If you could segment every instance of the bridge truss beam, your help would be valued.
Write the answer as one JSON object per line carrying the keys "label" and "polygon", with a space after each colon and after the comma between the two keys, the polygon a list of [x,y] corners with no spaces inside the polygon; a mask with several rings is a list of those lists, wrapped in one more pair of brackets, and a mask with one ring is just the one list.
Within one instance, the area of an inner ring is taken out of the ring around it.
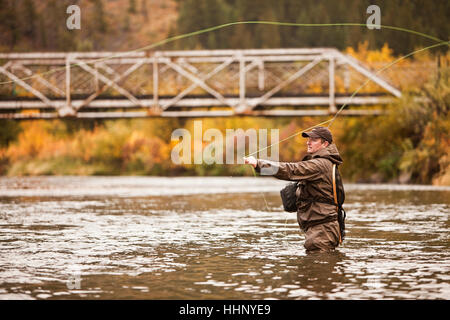
{"label": "bridge truss beam", "polygon": [[[0,119],[30,119],[67,117],[80,118],[178,117],[218,117],[242,115],[251,116],[322,116],[336,113],[338,105],[378,105],[390,103],[402,95],[400,91],[355,59],[332,48],[301,48],[295,49],[227,50],[168,51],[113,53],[109,52],[75,53],[18,53],[0,54],[0,73],[2,82],[10,82],[0,86]],[[364,80],[370,80],[385,92],[381,95],[368,94],[352,96],[349,86],[350,70]],[[352,108],[343,110],[342,115],[378,115],[382,110]],[[1,86],[20,87],[29,97],[25,98],[8,95]],[[338,88],[337,83],[344,83],[344,90]],[[318,87],[320,92],[329,91],[325,94],[316,94]]]}

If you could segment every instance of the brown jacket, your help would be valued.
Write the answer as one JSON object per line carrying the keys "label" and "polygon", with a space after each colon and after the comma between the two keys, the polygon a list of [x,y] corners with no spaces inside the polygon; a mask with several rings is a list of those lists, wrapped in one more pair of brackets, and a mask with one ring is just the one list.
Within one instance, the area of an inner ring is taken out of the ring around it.
{"label": "brown jacket", "polygon": [[338,217],[335,205],[319,202],[313,202],[307,201],[316,198],[324,198],[333,199],[332,174],[332,163],[339,165],[343,162],[334,143],[325,148],[320,150],[315,153],[306,155],[301,162],[276,162],[258,159],[256,168],[259,173],[263,167],[265,172],[269,168],[274,170],[273,176],[279,179],[293,181],[299,181],[300,186],[297,190],[297,207],[297,219],[300,227],[305,231],[312,224],[324,219],[329,220]]}

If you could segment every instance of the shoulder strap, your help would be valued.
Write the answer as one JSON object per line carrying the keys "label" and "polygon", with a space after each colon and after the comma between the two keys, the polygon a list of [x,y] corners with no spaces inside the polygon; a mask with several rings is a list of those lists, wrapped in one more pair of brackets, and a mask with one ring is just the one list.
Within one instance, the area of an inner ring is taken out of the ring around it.
{"label": "shoulder strap", "polygon": [[332,171],[332,178],[333,196],[336,206],[338,203],[337,197],[336,184],[336,164],[333,164]]}
{"label": "shoulder strap", "polygon": [[[338,211],[338,215],[339,217],[339,212],[337,195],[336,182],[336,164],[333,163],[332,172],[332,182],[333,192],[333,196],[337,211]],[[342,244],[342,241],[341,230],[339,230],[339,243]]]}

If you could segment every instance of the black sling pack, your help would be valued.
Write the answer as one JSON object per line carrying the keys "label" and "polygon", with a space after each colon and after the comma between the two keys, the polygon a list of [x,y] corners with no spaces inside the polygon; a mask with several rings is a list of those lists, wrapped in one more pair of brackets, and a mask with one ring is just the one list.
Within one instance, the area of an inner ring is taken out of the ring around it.
{"label": "black sling pack", "polygon": [[285,186],[280,192],[281,197],[284,210],[284,211],[291,212],[295,212],[297,211],[297,207],[296,200],[297,202],[296,192],[298,184],[297,182],[292,182]]}

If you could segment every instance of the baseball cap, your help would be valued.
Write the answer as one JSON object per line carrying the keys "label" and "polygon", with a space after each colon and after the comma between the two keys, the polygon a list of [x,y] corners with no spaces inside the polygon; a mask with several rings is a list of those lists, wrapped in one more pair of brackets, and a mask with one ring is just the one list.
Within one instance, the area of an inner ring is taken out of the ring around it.
{"label": "baseball cap", "polygon": [[302,136],[306,138],[308,137],[313,138],[322,138],[327,141],[331,144],[333,140],[332,135],[329,129],[325,127],[315,127],[317,128],[313,128],[310,132],[304,132],[303,131]]}

